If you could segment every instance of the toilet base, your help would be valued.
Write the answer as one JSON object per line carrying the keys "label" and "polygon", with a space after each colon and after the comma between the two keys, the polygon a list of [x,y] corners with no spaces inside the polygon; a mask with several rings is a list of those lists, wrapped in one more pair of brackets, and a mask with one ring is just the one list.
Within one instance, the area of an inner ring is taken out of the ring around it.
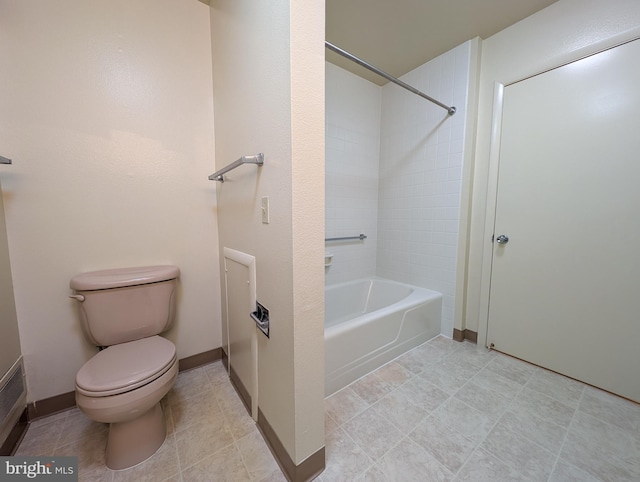
{"label": "toilet base", "polygon": [[162,445],[166,437],[166,426],[164,416],[160,401],[144,414],[130,421],[110,424],[106,453],[106,466],[111,469],[118,470],[129,468],[144,461],[153,455]]}

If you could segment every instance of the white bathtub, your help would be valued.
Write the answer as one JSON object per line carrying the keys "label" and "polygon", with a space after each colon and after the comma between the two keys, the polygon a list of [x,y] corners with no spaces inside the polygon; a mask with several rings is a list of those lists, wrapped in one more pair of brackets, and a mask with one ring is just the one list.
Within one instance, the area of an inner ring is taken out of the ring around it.
{"label": "white bathtub", "polygon": [[325,397],[330,395],[403,353],[440,334],[442,294],[437,292],[380,278],[370,278],[327,286],[325,290]]}

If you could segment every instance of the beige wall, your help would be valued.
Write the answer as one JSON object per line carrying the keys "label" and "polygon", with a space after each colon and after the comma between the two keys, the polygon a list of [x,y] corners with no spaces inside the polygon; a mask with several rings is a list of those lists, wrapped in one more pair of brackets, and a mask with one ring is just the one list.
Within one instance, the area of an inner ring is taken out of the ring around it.
{"label": "beige wall", "polygon": [[177,325],[167,334],[176,344],[181,358],[221,346],[219,273],[215,186],[206,178],[213,170],[213,124],[209,8],[196,0],[156,0],[116,1],[58,0],[52,3],[33,0],[3,0],[0,4],[0,142],[4,155],[14,160],[10,175],[3,178],[4,201],[21,341],[25,362],[30,400],[37,400],[73,390],[76,371],[96,350],[82,336],[75,307],[69,298],[69,279],[78,272],[114,267],[170,263],[181,267]]}
{"label": "beige wall", "polygon": [[[476,143],[470,235],[466,315],[466,328],[475,331],[479,331],[478,343],[485,342],[491,245],[491,222],[487,223],[487,210],[492,211],[495,204],[495,193],[497,178],[497,166],[490,158],[494,87],[496,82],[506,84],[577,59],[617,44],[640,36],[640,3],[636,0],[613,0],[605,2],[598,0],[561,0],[556,3],[487,39],[482,42],[481,70],[479,94],[477,139]],[[563,115],[560,110],[549,115]]]}
{"label": "beige wall", "polygon": [[[216,169],[223,167],[241,156],[264,152],[264,167],[243,166],[229,174],[225,183],[217,186],[220,234],[220,247],[228,247],[256,256],[257,299],[270,310],[271,338],[259,335],[258,358],[258,405],[294,462],[298,464],[324,445],[323,385],[324,241],[324,2],[213,0],[211,4],[213,71],[216,143]],[[261,223],[260,200],[262,196],[270,197],[270,224]]]}
{"label": "beige wall", "polygon": [[[0,380],[21,356],[20,344],[12,279],[9,253],[3,202],[1,194],[0,197]],[[0,169],[0,178],[4,176],[6,172],[10,172],[11,166],[2,166]],[[2,186],[0,183],[0,195],[2,192]]]}

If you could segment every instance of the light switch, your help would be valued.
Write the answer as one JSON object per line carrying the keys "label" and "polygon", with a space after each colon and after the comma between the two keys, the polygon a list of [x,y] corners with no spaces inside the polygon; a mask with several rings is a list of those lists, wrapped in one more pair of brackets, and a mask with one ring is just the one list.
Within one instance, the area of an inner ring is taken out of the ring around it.
{"label": "light switch", "polygon": [[261,198],[262,223],[265,224],[269,224],[269,196],[265,196]]}

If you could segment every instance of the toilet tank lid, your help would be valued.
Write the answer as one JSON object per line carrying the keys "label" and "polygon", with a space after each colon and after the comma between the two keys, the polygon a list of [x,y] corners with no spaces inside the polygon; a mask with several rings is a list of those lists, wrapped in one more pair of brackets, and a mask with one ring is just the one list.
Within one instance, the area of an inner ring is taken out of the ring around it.
{"label": "toilet tank lid", "polygon": [[112,269],[96,271],[78,274],[71,279],[70,286],[73,290],[81,291],[98,290],[131,286],[153,283],[173,279],[178,277],[180,273],[179,267],[171,265],[160,265],[156,266],[135,267]]}

